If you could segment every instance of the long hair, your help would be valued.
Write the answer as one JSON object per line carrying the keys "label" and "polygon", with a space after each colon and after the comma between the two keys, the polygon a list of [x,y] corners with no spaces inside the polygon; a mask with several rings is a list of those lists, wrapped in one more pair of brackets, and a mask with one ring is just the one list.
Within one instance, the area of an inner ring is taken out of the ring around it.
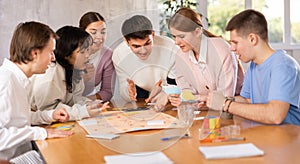
{"label": "long hair", "polygon": [[86,13],[80,18],[79,25],[80,28],[85,30],[89,24],[93,23],[94,22],[101,21],[105,22],[105,20],[103,16],[96,12],[88,12]]}
{"label": "long hair", "polygon": [[89,47],[92,43],[92,39],[90,35],[85,31],[84,30],[77,27],[69,26],[65,26],[61,28],[55,33],[60,37],[56,40],[56,48],[54,52],[55,53],[56,61],[65,69],[66,87],[68,92],[72,93],[72,80],[76,83],[80,81],[81,80],[81,76],[80,74],[81,70],[74,69],[74,65],[70,64],[68,60],[67,61],[67,57],[72,56],[73,53],[79,46],[81,51],[82,50],[89,48]]}
{"label": "long hair", "polygon": [[176,11],[176,12],[170,19],[168,23],[169,30],[171,26],[173,28],[174,28],[177,30],[185,32],[191,32],[195,30],[197,28],[202,28],[203,30],[203,34],[207,36],[208,37],[218,37],[205,29],[203,29],[203,27],[200,15],[191,9],[186,7],[183,7]]}

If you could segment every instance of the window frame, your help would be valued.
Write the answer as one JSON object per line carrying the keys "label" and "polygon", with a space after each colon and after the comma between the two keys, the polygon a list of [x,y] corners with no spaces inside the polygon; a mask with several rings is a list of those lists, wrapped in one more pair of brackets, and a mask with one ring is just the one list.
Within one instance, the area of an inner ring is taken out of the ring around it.
{"label": "window frame", "polygon": [[[271,47],[275,49],[284,49],[289,50],[300,49],[300,44],[298,43],[292,43],[291,33],[291,29],[290,12],[290,0],[284,0],[284,15],[283,22],[284,20],[283,33],[283,42],[281,43],[270,43]],[[198,2],[197,9],[199,12],[200,10],[202,14],[207,17],[207,4],[208,4],[207,0],[195,0]],[[251,9],[252,7],[252,0],[245,0],[245,9]],[[199,5],[200,4],[202,5]]]}

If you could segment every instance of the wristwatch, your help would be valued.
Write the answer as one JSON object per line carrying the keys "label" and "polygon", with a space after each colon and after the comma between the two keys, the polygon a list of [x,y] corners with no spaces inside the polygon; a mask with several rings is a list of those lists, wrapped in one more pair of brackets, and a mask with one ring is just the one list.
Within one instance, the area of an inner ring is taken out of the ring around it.
{"label": "wristwatch", "polygon": [[235,97],[230,96],[226,96],[228,97],[225,97],[225,101],[223,105],[223,110],[222,108],[223,112],[225,112],[224,109],[225,106],[227,101],[230,101],[227,107],[227,112],[230,112],[228,111],[230,106],[230,105],[234,100],[235,102]]}

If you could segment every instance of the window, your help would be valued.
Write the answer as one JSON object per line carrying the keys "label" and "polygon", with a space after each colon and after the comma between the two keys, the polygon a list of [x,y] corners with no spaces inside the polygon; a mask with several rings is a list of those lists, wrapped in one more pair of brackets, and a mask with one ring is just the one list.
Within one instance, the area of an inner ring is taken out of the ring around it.
{"label": "window", "polygon": [[225,27],[230,18],[236,14],[237,13],[245,9],[245,2],[240,0],[230,0],[232,1],[224,0],[208,0],[207,11],[208,11],[207,15],[209,23],[209,25],[208,30],[213,33],[217,35],[222,36],[226,39],[229,40],[229,33],[225,31]]}
{"label": "window", "polygon": [[[273,0],[195,0],[197,4],[197,9],[202,15],[208,19],[208,25],[207,29],[214,34],[223,36],[225,39],[229,40],[229,33],[224,30],[227,23],[232,16],[243,10],[248,8],[252,8],[261,12],[265,15],[268,22],[269,30],[269,39],[271,46],[275,49],[285,49],[287,50],[300,49],[300,15],[298,11],[299,10],[300,2],[299,0],[276,0],[276,2]],[[179,0],[169,0],[171,1],[175,1],[178,3]]]}
{"label": "window", "polygon": [[[224,31],[226,24],[231,17],[241,11],[247,8],[252,8],[261,12],[265,15],[268,22],[269,30],[269,39],[272,47],[276,49],[284,49],[289,50],[296,49],[300,49],[300,15],[298,11],[299,10],[300,2],[299,0],[276,0],[276,2],[273,0],[197,0],[198,4],[199,4],[198,9],[200,11],[204,11],[202,15],[207,15],[209,21],[210,27],[209,25],[208,30],[217,35],[222,35],[225,39],[229,39],[229,33]],[[208,4],[205,6],[201,6],[201,4]]]}
{"label": "window", "polygon": [[300,15],[298,9],[299,11],[300,1],[298,0],[290,0],[290,16],[291,20],[290,18],[291,24],[291,34],[292,44],[300,44]]}
{"label": "window", "polygon": [[253,0],[252,3],[253,7],[252,8],[261,12],[265,15],[266,18],[268,23],[269,41],[271,43],[283,43],[283,39],[284,19],[284,7],[283,9],[284,4],[283,1],[278,1],[275,3],[271,0]]}

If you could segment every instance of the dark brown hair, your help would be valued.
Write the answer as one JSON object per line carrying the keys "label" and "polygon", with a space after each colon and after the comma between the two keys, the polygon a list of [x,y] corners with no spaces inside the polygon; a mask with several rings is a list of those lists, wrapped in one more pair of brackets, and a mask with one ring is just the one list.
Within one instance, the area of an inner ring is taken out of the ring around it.
{"label": "dark brown hair", "polygon": [[237,33],[242,36],[246,36],[250,34],[250,33],[254,33],[260,36],[260,38],[268,42],[268,28],[267,22],[263,14],[259,12],[252,9],[248,9],[241,12],[236,15],[230,20],[225,28],[226,31],[231,31],[236,30]]}
{"label": "dark brown hair", "polygon": [[44,24],[38,22],[30,21],[31,22],[20,23],[16,28],[13,35],[10,46],[10,60],[13,62],[19,63],[19,64],[23,63],[27,63],[33,60],[31,54],[32,50],[43,50],[47,45],[52,36],[55,40],[56,36],[56,35],[54,31],[48,26]]}
{"label": "dark brown hair", "polygon": [[[169,30],[171,26],[173,28],[174,28],[177,30],[185,32],[191,32],[195,30],[197,28],[203,28],[203,27],[200,15],[190,8],[184,7],[176,11],[176,12],[170,19],[168,24]],[[203,34],[209,37],[215,37],[217,36],[208,31],[204,29],[203,30]]]}
{"label": "dark brown hair", "polygon": [[54,52],[56,58],[56,62],[58,62],[65,69],[66,87],[68,91],[68,92],[72,93],[72,81],[76,83],[78,83],[81,78],[80,73],[81,70],[78,70],[74,69],[74,65],[73,64],[72,66],[66,58],[70,56],[72,56],[73,52],[79,47],[81,51],[82,50],[88,49],[92,43],[92,37],[84,30],[77,27],[69,26],[64,26],[59,29],[58,29],[56,33],[59,37],[56,41],[56,48]]}
{"label": "dark brown hair", "polygon": [[80,28],[85,30],[89,24],[93,23],[94,22],[101,21],[105,22],[105,20],[103,16],[96,12],[88,12],[86,13],[80,18],[79,25]]}

